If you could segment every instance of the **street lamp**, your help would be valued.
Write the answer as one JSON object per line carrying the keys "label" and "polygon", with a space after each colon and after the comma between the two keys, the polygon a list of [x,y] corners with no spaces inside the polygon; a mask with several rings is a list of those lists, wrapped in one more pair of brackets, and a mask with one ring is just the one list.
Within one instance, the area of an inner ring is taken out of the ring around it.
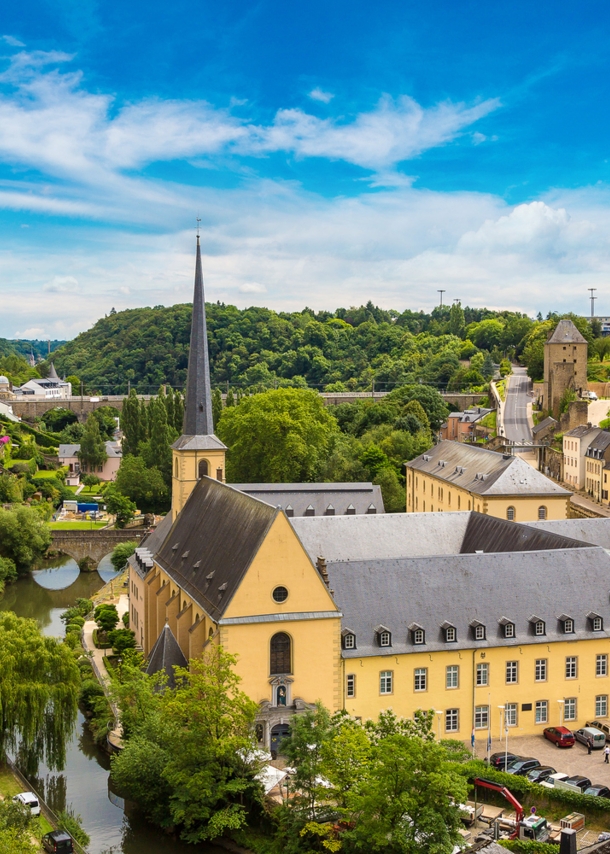
{"label": "street lamp", "polygon": [[557,701],[560,707],[560,726],[563,726],[564,708],[565,700],[561,699]]}
{"label": "street lamp", "polygon": [[[504,769],[505,771],[507,766],[508,746],[508,727],[506,713],[506,709],[505,705],[499,705],[498,707],[501,711],[504,720],[505,742],[505,760]],[[500,734],[500,742],[502,737],[502,731]]]}
{"label": "street lamp", "polygon": [[435,713],[437,715],[438,721],[438,739],[440,743],[441,737],[441,718],[443,714],[443,710],[436,710]]}

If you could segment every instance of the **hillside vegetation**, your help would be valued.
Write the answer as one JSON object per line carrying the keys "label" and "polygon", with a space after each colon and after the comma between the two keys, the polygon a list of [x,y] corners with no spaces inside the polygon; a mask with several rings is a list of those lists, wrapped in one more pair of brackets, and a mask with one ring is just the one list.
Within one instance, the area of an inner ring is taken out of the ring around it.
{"label": "hillside vegetation", "polygon": [[[237,388],[310,387],[335,391],[377,388],[385,391],[407,383],[421,382],[453,390],[482,388],[493,372],[492,361],[500,362],[504,354],[519,355],[534,322],[517,313],[462,308],[458,305],[435,309],[431,314],[382,310],[369,302],[366,306],[329,312],[311,312],[277,313],[269,309],[253,307],[243,310],[219,303],[207,305],[212,386]],[[167,307],[141,308],[110,314],[53,354],[58,373],[80,377],[89,392],[125,394],[129,383],[141,393],[155,393],[162,382],[181,389],[185,382],[190,332],[191,306],[186,304]]]}

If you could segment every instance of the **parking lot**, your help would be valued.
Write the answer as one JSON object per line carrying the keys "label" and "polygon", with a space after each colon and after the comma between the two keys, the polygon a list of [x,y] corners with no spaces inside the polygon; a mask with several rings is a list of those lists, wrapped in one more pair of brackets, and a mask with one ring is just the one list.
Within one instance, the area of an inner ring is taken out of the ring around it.
{"label": "parking lot", "polygon": [[[570,748],[558,748],[542,735],[508,738],[508,752],[538,759],[542,765],[549,765],[555,768],[557,772],[562,772],[572,775],[582,775],[588,777],[595,784],[602,784],[610,787],[610,764],[605,764],[603,750],[593,750],[589,756],[585,746],[577,742]],[[504,751],[505,743],[493,738],[491,753]],[[486,759],[486,744],[482,742],[475,745],[478,758]]]}

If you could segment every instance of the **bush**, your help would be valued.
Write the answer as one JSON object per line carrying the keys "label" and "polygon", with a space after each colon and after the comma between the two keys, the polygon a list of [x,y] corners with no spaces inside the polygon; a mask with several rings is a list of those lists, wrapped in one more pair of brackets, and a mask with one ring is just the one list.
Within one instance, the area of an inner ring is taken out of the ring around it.
{"label": "bush", "polygon": [[123,615],[122,619],[123,625],[124,623],[125,628],[129,628],[129,614],[130,613],[126,612]]}
{"label": "bush", "polygon": [[134,649],[136,645],[135,636],[133,632],[128,629],[117,629],[109,632],[108,637],[112,645],[114,654],[121,655],[128,649]]}
{"label": "bush", "polygon": [[123,543],[119,543],[114,549],[111,555],[111,561],[114,568],[117,572],[121,571],[126,565],[129,557],[134,553],[138,543],[134,541],[128,541]]}
{"label": "bush", "polygon": [[85,619],[79,615],[75,615],[70,618],[68,625],[73,625],[77,626],[82,629],[85,623]]}
{"label": "bush", "polygon": [[71,807],[67,807],[66,810],[58,813],[58,821],[59,829],[63,830],[69,833],[76,842],[83,847],[87,847],[90,842],[90,838],[82,826],[82,819],[80,815],[74,813]]}
{"label": "bush", "polygon": [[97,680],[93,678],[88,678],[83,680],[79,698],[79,703],[83,705],[86,710],[92,712],[94,708],[95,704],[94,702],[96,698],[104,696],[104,692],[101,686]]}
{"label": "bush", "polygon": [[77,625],[73,623],[69,623],[66,627],[65,632],[67,637],[70,634],[75,634],[79,637],[81,630],[82,627]]}

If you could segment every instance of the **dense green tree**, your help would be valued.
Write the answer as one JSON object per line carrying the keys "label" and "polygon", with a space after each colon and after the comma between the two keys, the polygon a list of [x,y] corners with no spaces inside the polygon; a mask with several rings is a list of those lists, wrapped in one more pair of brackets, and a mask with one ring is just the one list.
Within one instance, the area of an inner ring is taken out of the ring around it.
{"label": "dense green tree", "polygon": [[56,432],[61,432],[64,428],[78,420],[77,414],[71,410],[58,406],[44,413],[44,423],[47,429]]}
{"label": "dense green tree", "polygon": [[116,690],[127,724],[128,735],[123,751],[112,760],[112,776],[122,791],[141,806],[150,819],[165,827],[176,826],[184,840],[194,843],[216,838],[245,825],[249,808],[260,803],[261,789],[254,779],[258,766],[248,759],[254,746],[252,730],[257,707],[239,688],[239,679],[233,669],[236,659],[218,647],[209,646],[201,659],[191,660],[188,669],[176,669],[176,690],[167,690],[129,664],[124,669],[123,680]]}
{"label": "dense green tree", "polygon": [[324,406],[320,397],[313,391],[294,389],[280,389],[262,393],[243,400],[238,406],[225,409],[218,425],[218,434],[228,447],[227,478],[234,482],[304,482],[313,480],[317,477],[329,448],[333,434],[338,430],[336,421]]}
{"label": "dense green tree", "polygon": [[99,421],[92,412],[87,420],[81,441],[78,455],[82,465],[94,471],[103,466],[108,458],[104,441],[100,432]]}
{"label": "dense green tree", "polygon": [[222,413],[222,395],[220,389],[216,387],[212,394],[212,409],[214,428],[217,425]]}
{"label": "dense green tree", "polygon": [[160,472],[167,487],[171,485],[172,463],[171,441],[176,438],[175,430],[168,425],[167,412],[162,398],[158,397],[149,403],[149,440],[146,447],[143,451],[144,460],[149,467],[155,468]]}
{"label": "dense green tree", "polygon": [[141,440],[140,415],[140,406],[136,391],[132,389],[128,397],[124,399],[121,417],[121,427],[123,434],[122,447],[123,455],[133,454],[138,454],[139,444]]}
{"label": "dense green tree", "polygon": [[147,465],[143,458],[127,455],[122,459],[115,483],[118,490],[132,501],[143,513],[154,512],[158,513],[166,511],[169,507],[169,490],[161,472],[157,467]]}
{"label": "dense green tree", "polygon": [[501,343],[504,330],[504,325],[500,319],[490,318],[472,324],[466,329],[467,337],[478,347],[490,351]]}
{"label": "dense green tree", "polygon": [[413,400],[418,400],[428,417],[430,428],[435,431],[439,429],[441,424],[450,412],[440,394],[434,389],[429,386],[421,384],[414,384],[397,389],[389,394],[387,398],[388,401],[400,401],[404,405]]}
{"label": "dense green tree", "polygon": [[120,529],[132,521],[135,515],[136,507],[135,503],[119,491],[115,484],[110,483],[104,492],[104,500],[108,512],[116,517],[116,527]]}
{"label": "dense green tree", "polygon": [[451,334],[461,338],[464,337],[465,329],[465,316],[460,302],[454,302],[450,309],[449,330]]}
{"label": "dense green tree", "polygon": [[25,574],[31,569],[35,562],[41,559],[51,542],[50,530],[35,507],[19,506],[11,510],[0,509],[0,557],[8,558],[13,561],[19,574]]}
{"label": "dense green tree", "polygon": [[175,390],[174,395],[174,428],[178,436],[182,435],[183,431],[184,415],[184,399],[181,393]]}
{"label": "dense green tree", "polygon": [[138,544],[137,541],[128,541],[117,544],[111,554],[111,562],[114,568],[118,572],[124,568],[129,558],[135,551]]}
{"label": "dense green tree", "polygon": [[66,737],[70,735],[76,719],[78,693],[80,685],[80,675],[71,651],[58,640],[42,636],[36,621],[18,617],[10,611],[0,613],[0,735],[4,748],[13,747],[19,741],[23,750],[34,745],[42,749],[50,768],[62,767],[65,756]]}

